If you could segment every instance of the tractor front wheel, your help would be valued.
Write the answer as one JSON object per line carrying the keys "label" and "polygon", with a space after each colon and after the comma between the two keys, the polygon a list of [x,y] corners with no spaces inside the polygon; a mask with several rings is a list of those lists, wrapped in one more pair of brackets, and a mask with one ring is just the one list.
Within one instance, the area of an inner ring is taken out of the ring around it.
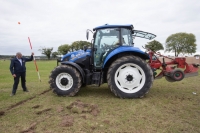
{"label": "tractor front wheel", "polygon": [[51,72],[49,83],[50,84],[50,88],[54,89],[53,90],[53,92],[60,96],[72,96],[76,95],[79,90],[80,90],[81,84],[81,78],[80,74],[74,67],[66,65],[62,65],[57,67]]}
{"label": "tractor front wheel", "polygon": [[125,56],[123,57],[122,57],[113,62],[108,71],[107,76],[108,85],[112,92],[117,96],[121,98],[140,98],[144,96],[148,92],[152,85],[153,81],[153,73],[150,67],[145,61],[138,57],[134,56]]}

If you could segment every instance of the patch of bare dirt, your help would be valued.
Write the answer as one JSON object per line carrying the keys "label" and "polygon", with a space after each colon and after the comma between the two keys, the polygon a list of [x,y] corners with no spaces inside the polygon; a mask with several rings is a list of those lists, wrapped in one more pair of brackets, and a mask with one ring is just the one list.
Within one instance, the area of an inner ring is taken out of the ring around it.
{"label": "patch of bare dirt", "polygon": [[74,121],[74,117],[70,116],[71,115],[67,115],[65,116],[64,116],[62,121],[61,124],[62,127],[66,127],[73,126]]}
{"label": "patch of bare dirt", "polygon": [[52,90],[53,89],[49,89],[47,90],[46,90],[39,94],[40,95],[42,95]]}
{"label": "patch of bare dirt", "polygon": [[97,116],[99,112],[98,107],[97,105],[92,105],[90,106],[91,108],[91,112],[90,112],[92,115]]}
{"label": "patch of bare dirt", "polygon": [[97,105],[92,104],[84,103],[79,100],[76,101],[72,103],[68,106],[67,105],[67,109],[68,109],[73,113],[79,113],[77,114],[85,113],[89,113],[93,115],[93,116],[97,116],[100,111],[99,110]]}
{"label": "patch of bare dirt", "polygon": [[0,116],[2,116],[6,113],[4,111],[0,111]]}
{"label": "patch of bare dirt", "polygon": [[[32,97],[25,100],[23,100],[15,104],[10,106],[7,110],[9,110],[22,104],[35,98],[37,97],[35,96]],[[39,94],[40,95],[42,95],[51,90],[51,89],[47,90],[46,90]]]}
{"label": "patch of bare dirt", "polygon": [[25,100],[23,100],[15,104],[10,106],[10,107],[7,108],[7,110],[11,110],[11,109],[16,107],[26,102],[35,98],[36,96],[29,98]]}
{"label": "patch of bare dirt", "polygon": [[50,119],[50,116],[46,116],[46,117],[33,123],[26,129],[21,131],[20,133],[35,133],[36,126],[40,124],[42,122],[48,119],[49,117]]}
{"label": "patch of bare dirt", "polygon": [[57,107],[57,112],[59,113],[65,110],[64,109],[62,106],[58,106],[60,107]]}
{"label": "patch of bare dirt", "polygon": [[40,105],[36,105],[31,108],[34,108],[35,109],[40,107]]}
{"label": "patch of bare dirt", "polygon": [[[27,99],[23,100],[12,105],[3,111],[0,111],[0,116],[2,116],[6,113],[5,112],[10,110],[25,103],[26,102],[31,100],[35,98],[36,98],[36,96],[32,96],[34,97],[31,97]],[[50,91],[52,89],[49,89],[42,92],[43,93],[38,94],[39,96],[44,94]],[[31,108],[37,108],[40,106],[38,105],[35,106]]]}
{"label": "patch of bare dirt", "polygon": [[85,115],[80,115],[80,117],[84,118],[82,119],[87,119],[87,116]]}
{"label": "patch of bare dirt", "polygon": [[51,110],[51,108],[48,108],[37,112],[36,114],[40,115],[45,112],[47,112]]}
{"label": "patch of bare dirt", "polygon": [[30,127],[20,132],[21,133],[34,133],[35,127],[36,129],[36,125],[39,123],[36,122],[32,124],[31,123]]}
{"label": "patch of bare dirt", "polygon": [[110,120],[104,120],[103,123],[110,124]]}

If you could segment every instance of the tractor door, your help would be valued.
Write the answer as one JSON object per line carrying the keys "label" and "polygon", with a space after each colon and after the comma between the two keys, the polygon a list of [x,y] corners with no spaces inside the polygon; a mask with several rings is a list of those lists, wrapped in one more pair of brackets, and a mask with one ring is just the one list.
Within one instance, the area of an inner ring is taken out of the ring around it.
{"label": "tractor door", "polygon": [[121,45],[120,41],[121,43],[120,32],[120,28],[110,28],[106,29],[100,29],[96,31],[96,34],[94,42],[94,65],[95,69],[101,69],[103,64],[103,62],[107,54],[107,53],[111,51],[117,47],[119,47]]}

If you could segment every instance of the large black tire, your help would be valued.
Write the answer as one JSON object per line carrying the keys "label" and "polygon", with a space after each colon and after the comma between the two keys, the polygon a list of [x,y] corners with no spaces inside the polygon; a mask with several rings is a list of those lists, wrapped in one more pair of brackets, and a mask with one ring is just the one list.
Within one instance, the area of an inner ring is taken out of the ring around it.
{"label": "large black tire", "polygon": [[124,56],[114,61],[109,68],[107,75],[108,86],[115,95],[121,98],[139,98],[143,97],[146,93],[148,93],[153,83],[153,73],[150,67],[145,61],[138,57],[134,56]]}
{"label": "large black tire", "polygon": [[49,80],[50,88],[54,89],[53,90],[53,92],[60,96],[72,96],[76,95],[78,91],[79,91],[82,84],[81,79],[80,73],[73,67],[68,65],[63,65],[56,67],[51,73],[49,77],[51,79]]}

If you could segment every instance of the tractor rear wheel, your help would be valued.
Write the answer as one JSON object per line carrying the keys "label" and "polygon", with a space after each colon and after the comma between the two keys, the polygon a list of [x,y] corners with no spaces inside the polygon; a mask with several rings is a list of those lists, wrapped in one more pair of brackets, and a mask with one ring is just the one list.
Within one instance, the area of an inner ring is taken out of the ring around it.
{"label": "tractor rear wheel", "polygon": [[136,56],[126,56],[122,57],[113,62],[108,71],[107,76],[108,85],[112,92],[117,96],[121,98],[140,98],[144,96],[148,92],[152,85],[153,81],[153,74],[152,70],[148,64],[143,60],[140,58]]}
{"label": "tractor rear wheel", "polygon": [[50,88],[52,88],[54,93],[55,93],[60,96],[72,96],[76,95],[79,90],[80,90],[81,84],[81,78],[80,74],[74,67],[67,65],[63,65],[56,67],[51,73],[49,77],[50,77],[49,84],[50,84]]}

